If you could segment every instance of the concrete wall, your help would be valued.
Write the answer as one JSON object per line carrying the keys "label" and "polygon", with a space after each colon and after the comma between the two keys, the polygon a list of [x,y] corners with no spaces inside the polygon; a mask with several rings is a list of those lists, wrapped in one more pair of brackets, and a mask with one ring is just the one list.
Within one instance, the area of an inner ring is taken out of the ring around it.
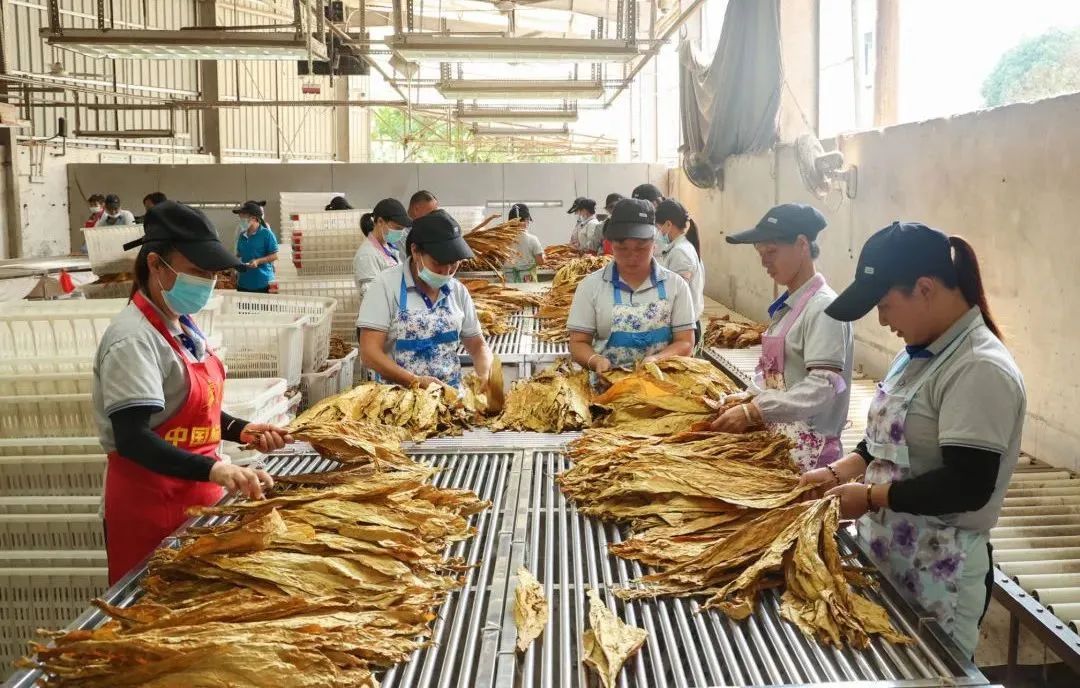
{"label": "concrete wall", "polygon": [[[775,203],[794,201],[816,204],[830,221],[821,238],[822,256],[818,266],[836,289],[844,288],[853,276],[859,249],[870,234],[897,219],[915,219],[971,240],[979,255],[991,305],[1006,334],[1007,343],[1025,375],[1029,398],[1024,450],[1056,465],[1080,469],[1080,427],[1075,420],[1080,417],[1080,326],[1073,323],[1070,295],[1080,291],[1080,245],[1075,236],[1080,210],[1080,128],[1066,124],[1080,121],[1080,93],[1030,104],[1023,104],[841,137],[835,143],[848,162],[859,165],[858,196],[851,201],[837,191],[822,201],[805,192],[791,148],[727,161],[724,190],[702,191],[675,173],[675,195],[689,207],[703,231],[703,256],[707,271],[706,294],[760,321],[775,291],[751,248],[727,246],[724,233],[750,227]],[[902,342],[879,326],[874,312],[856,326],[856,358],[867,374],[880,377]]]}
{"label": "concrete wall", "polygon": [[[405,202],[417,189],[428,189],[437,195],[444,206],[487,205],[492,202],[505,202],[488,210],[504,213],[512,202],[560,201],[561,207],[532,208],[535,223],[533,230],[544,244],[567,243],[574,220],[565,213],[575,196],[595,197],[601,206],[607,194],[615,191],[628,195],[635,185],[650,182],[666,187],[667,171],[663,166],[639,163],[617,164],[298,164],[144,165],[78,164],[68,165],[68,195],[71,227],[80,227],[84,208],[81,195],[88,189],[116,193],[141,211],[141,198],[150,191],[160,190],[170,198],[190,202],[238,203],[248,199],[267,200],[267,217],[271,227],[280,227],[280,192],[344,192],[356,208],[369,207],[384,197],[395,197]],[[224,236],[229,236],[236,219],[227,210],[207,211]]]}

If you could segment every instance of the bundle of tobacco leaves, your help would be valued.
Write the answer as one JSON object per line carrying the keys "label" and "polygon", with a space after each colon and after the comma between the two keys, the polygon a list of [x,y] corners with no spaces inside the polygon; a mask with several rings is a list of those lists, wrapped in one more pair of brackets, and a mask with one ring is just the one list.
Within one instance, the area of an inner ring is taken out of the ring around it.
{"label": "bundle of tobacco leaves", "polygon": [[845,569],[836,540],[839,518],[839,504],[836,497],[794,504],[762,512],[725,537],[719,539],[691,558],[642,579],[643,587],[616,591],[624,600],[661,595],[711,595],[704,608],[718,608],[734,620],[746,619],[752,612],[763,589],[782,587],[781,615],[808,635],[833,646],[865,648],[874,634],[892,642],[903,643],[912,641],[893,626],[884,608],[857,592],[851,583],[865,585],[870,583],[862,573]]}
{"label": "bundle of tobacco leaves", "polygon": [[[305,439],[320,428],[344,428],[335,424],[345,421],[351,421],[358,424],[349,427],[376,426],[390,426],[405,431],[411,439],[420,440],[439,435],[457,435],[474,423],[477,410],[475,398],[470,394],[459,395],[456,390],[434,383],[426,388],[413,387],[409,388],[372,382],[359,385],[348,391],[322,400],[296,418],[289,429]],[[381,429],[368,427],[370,434],[364,438],[377,437]]]}
{"label": "bundle of tobacco leaves", "polygon": [[489,217],[484,223],[463,235],[463,237],[475,254],[474,258],[460,264],[460,270],[467,272],[484,271],[492,271],[501,274],[503,265],[518,257],[517,245],[526,231],[525,225],[522,221],[515,219],[489,227],[485,226],[493,217]]}
{"label": "bundle of tobacco leaves", "polygon": [[356,348],[355,344],[347,341],[342,337],[332,334],[329,339],[329,351],[328,360],[335,360],[341,359],[350,354],[354,348]]}
{"label": "bundle of tobacco leaves", "polygon": [[20,666],[44,671],[43,685],[100,688],[115,686],[223,686],[251,688],[285,680],[288,685],[315,688],[377,685],[371,672],[405,660],[425,645],[436,609],[448,593],[460,586],[461,562],[443,558],[448,544],[474,536],[466,518],[490,506],[470,491],[438,488],[428,482],[435,470],[418,465],[385,472],[368,463],[335,473],[293,477],[279,482],[269,499],[197,509],[198,514],[233,517],[224,523],[185,532],[179,549],[161,549],[152,557],[143,587],[147,594],[126,610],[100,602],[96,604],[114,619],[97,630],[54,634],[56,646],[32,645],[37,657],[21,660]]}
{"label": "bundle of tobacco leaves", "polygon": [[571,261],[586,255],[578,249],[567,244],[559,244],[548,246],[544,250],[546,261],[545,267],[555,270],[558,270]]}
{"label": "bundle of tobacco leaves", "polygon": [[503,411],[490,425],[491,430],[509,430],[554,433],[585,429],[593,423],[589,405],[590,390],[588,373],[580,370],[574,371],[566,364],[559,364],[536,374],[533,378],[515,381],[506,399]]}
{"label": "bundle of tobacco leaves", "polygon": [[645,630],[627,624],[617,617],[603,602],[595,589],[591,588],[587,591],[590,606],[589,619],[590,628],[583,634],[583,662],[597,672],[602,688],[616,688],[618,674],[625,662],[643,646],[649,635]]}
{"label": "bundle of tobacco leaves", "polygon": [[322,455],[344,464],[363,463],[371,462],[380,467],[406,465],[414,463],[400,450],[400,441],[409,439],[410,434],[402,428],[343,418],[333,421],[314,419],[303,421],[297,420],[290,426],[291,433],[295,439],[308,442]]}
{"label": "bundle of tobacco leaves", "polygon": [[767,327],[756,323],[732,321],[729,315],[710,317],[703,336],[704,346],[734,349],[746,348],[760,344],[762,336]]}
{"label": "bundle of tobacco leaves", "polygon": [[528,306],[535,306],[539,301],[539,295],[530,294],[504,285],[476,279],[466,279],[462,281],[472,297],[483,332],[488,336],[496,336],[512,331],[510,316],[521,311]]}
{"label": "bundle of tobacco leaves", "polygon": [[655,363],[641,364],[633,371],[614,370],[604,376],[610,387],[592,400],[595,416],[601,419],[600,425],[619,429],[625,432],[652,435],[666,435],[685,431],[714,417],[726,396],[737,389],[730,379],[717,368],[704,360],[678,356]]}
{"label": "bundle of tobacco leaves", "polygon": [[537,315],[543,320],[543,325],[537,336],[547,341],[567,341],[568,337],[566,323],[574,294],[579,283],[588,275],[606,266],[611,260],[611,256],[583,256],[569,261],[555,273],[550,290],[542,295]]}

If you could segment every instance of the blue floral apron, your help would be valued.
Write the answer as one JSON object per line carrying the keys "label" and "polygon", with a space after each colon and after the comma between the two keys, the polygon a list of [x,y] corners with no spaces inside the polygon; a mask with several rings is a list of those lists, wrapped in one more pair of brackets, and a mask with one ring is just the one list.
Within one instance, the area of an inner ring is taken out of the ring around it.
{"label": "blue floral apron", "polygon": [[655,269],[650,271],[650,279],[658,294],[658,300],[647,304],[624,304],[617,265],[612,264],[613,306],[611,332],[602,353],[616,367],[632,367],[642,359],[663,350],[673,341],[671,318],[672,311],[671,302],[667,300],[664,282],[656,280]]}
{"label": "blue floral apron", "polygon": [[461,369],[458,349],[463,315],[454,313],[449,304],[450,286],[442,286],[437,303],[433,304],[422,291],[419,292],[427,307],[425,310],[407,310],[407,290],[404,274],[400,283],[399,308],[389,327],[389,335],[394,341],[391,356],[396,363],[415,375],[434,377],[456,388],[461,386]]}
{"label": "blue floral apron", "polygon": [[[937,517],[910,514],[881,509],[858,520],[858,531],[885,573],[916,598],[953,638],[962,650],[971,656],[978,641],[978,625],[983,613],[986,593],[985,578],[990,564],[987,552],[988,533],[950,526]],[[864,481],[869,484],[886,483],[911,477],[911,462],[905,437],[906,417],[912,401],[922,387],[983,321],[978,318],[930,362],[918,377],[903,386],[898,382],[911,359],[906,354],[896,362],[878,389],[869,411],[866,438],[868,450],[874,458],[867,467]]]}

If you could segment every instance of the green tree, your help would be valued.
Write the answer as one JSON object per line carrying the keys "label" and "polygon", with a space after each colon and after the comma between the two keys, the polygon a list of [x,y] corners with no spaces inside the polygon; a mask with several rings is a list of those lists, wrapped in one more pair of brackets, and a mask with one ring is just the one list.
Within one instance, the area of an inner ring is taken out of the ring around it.
{"label": "green tree", "polygon": [[993,107],[1015,102],[1035,100],[1065,93],[1080,91],[1080,28],[1068,30],[1053,29],[1039,36],[1026,40],[1004,53],[998,63],[984,82],[981,90],[986,106]]}

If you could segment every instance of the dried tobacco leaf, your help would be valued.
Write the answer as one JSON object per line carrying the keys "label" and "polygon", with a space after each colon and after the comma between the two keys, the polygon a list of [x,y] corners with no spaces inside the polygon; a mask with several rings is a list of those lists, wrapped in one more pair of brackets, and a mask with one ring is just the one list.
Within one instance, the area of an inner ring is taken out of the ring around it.
{"label": "dried tobacco leaf", "polygon": [[590,606],[589,617],[590,629],[585,631],[582,638],[584,654],[583,661],[596,671],[604,688],[614,688],[617,684],[617,676],[625,662],[643,646],[649,636],[645,630],[627,624],[620,619],[603,603],[595,589],[589,588],[588,595]]}
{"label": "dried tobacco leaf", "polygon": [[579,283],[588,275],[606,266],[611,260],[611,256],[584,256],[569,261],[557,270],[553,279],[551,289],[542,295],[537,315],[543,320],[543,325],[537,335],[540,339],[556,342],[568,340],[566,323],[573,297]]}
{"label": "dried tobacco leaf", "polygon": [[741,349],[761,344],[761,338],[766,329],[764,325],[755,323],[732,321],[729,315],[710,317],[703,336],[704,347],[715,347]]}
{"label": "dried tobacco leaf", "polygon": [[523,653],[533,641],[543,633],[549,618],[549,605],[543,593],[543,588],[537,579],[526,568],[522,567],[518,569],[518,580],[515,592],[514,617],[518,635],[517,650]]}
{"label": "dried tobacco leaf", "polygon": [[476,256],[460,265],[460,269],[465,272],[486,271],[493,271],[500,274],[504,264],[518,257],[517,246],[526,230],[525,222],[515,219],[490,227],[484,226],[498,215],[489,217],[479,226],[463,234],[464,239]]}
{"label": "dried tobacco leaf", "polygon": [[592,423],[592,415],[589,408],[588,374],[583,371],[571,372],[564,366],[557,366],[541,372],[530,379],[515,381],[507,398],[503,412],[490,425],[492,430],[510,430],[555,433],[584,429]]}

